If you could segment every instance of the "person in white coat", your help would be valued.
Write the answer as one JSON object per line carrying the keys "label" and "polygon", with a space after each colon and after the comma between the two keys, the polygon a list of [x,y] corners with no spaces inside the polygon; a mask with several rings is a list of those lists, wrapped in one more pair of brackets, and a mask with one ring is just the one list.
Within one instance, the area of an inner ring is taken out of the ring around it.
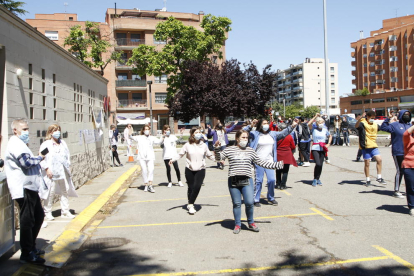
{"label": "person in white coat", "polygon": [[123,135],[124,133],[124,138],[127,144],[127,154],[128,156],[132,156],[132,138],[131,138],[134,131],[132,125],[130,124],[128,124],[126,128],[124,130]]}
{"label": "person in white coat", "polygon": [[[163,128],[163,134],[161,140],[161,146],[163,149],[163,159],[166,167],[166,171],[169,184],[168,183],[168,188],[172,188],[171,171],[171,167],[169,163],[170,160],[174,158],[177,154],[177,150],[176,143],[179,140],[175,135],[171,134],[171,129],[169,125],[164,125]],[[173,164],[176,174],[179,186],[182,187],[184,186],[181,180],[180,170],[177,162],[173,163]],[[181,137],[182,138],[183,133],[184,129],[180,129]]]}
{"label": "person in white coat", "polygon": [[138,154],[138,158],[142,170],[142,174],[145,186],[144,192],[150,191],[148,192],[154,193],[155,191],[153,187],[154,163],[155,159],[155,155],[153,146],[161,143],[161,140],[155,137],[150,134],[150,126],[144,125],[140,132],[140,135],[136,136],[132,136],[132,139],[137,142]]}
{"label": "person in white coat", "polygon": [[44,201],[44,211],[46,220],[54,220],[52,213],[53,202],[55,194],[60,195],[61,215],[62,218],[69,218],[71,219],[75,217],[69,210],[69,201],[68,197],[76,197],[78,196],[71,178],[70,167],[70,153],[66,143],[61,138],[61,127],[57,124],[53,124],[49,126],[46,136],[46,140],[41,144],[39,152],[41,152],[47,148],[49,152],[40,164],[42,169],[42,176],[48,188],[48,194],[41,198],[46,198]]}

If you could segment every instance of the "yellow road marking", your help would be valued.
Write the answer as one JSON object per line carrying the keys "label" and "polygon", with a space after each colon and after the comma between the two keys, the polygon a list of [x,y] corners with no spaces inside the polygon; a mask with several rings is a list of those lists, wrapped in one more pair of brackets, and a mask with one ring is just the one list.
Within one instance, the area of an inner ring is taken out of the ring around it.
{"label": "yellow road marking", "polygon": [[[167,199],[153,200],[133,201],[123,202],[126,203],[141,203],[156,202],[169,201],[173,201],[188,200],[188,198],[175,198],[171,199]],[[230,195],[221,195],[217,196],[212,196],[202,197],[198,197],[198,199],[203,198],[215,198],[226,197],[230,197]],[[278,191],[274,191],[277,192],[282,192],[289,196],[291,196],[291,194],[285,190],[282,190]],[[261,193],[264,194],[268,194],[265,192]]]}
{"label": "yellow road marking", "polygon": [[[106,226],[101,226],[96,228],[102,229],[115,228],[119,228],[140,227],[159,226],[178,225],[191,224],[212,223],[223,222],[228,220],[211,220],[209,221],[193,221],[181,222],[159,223],[150,224],[128,225]],[[326,218],[327,216],[318,210],[314,208],[310,208],[316,212],[312,213],[298,214],[284,215],[272,216],[260,217],[256,217],[255,220],[266,219],[279,218],[296,217],[309,216],[313,216],[320,215]],[[246,221],[246,218],[241,219],[245,221]],[[332,219],[330,218],[330,220],[334,220]]]}
{"label": "yellow road marking", "polygon": [[388,257],[394,260],[410,269],[410,270],[414,271],[414,265],[408,262],[396,255],[392,253],[384,248],[377,245],[373,245],[374,249],[375,248],[384,254]]}
{"label": "yellow road marking", "polygon": [[194,275],[222,274],[227,273],[249,272],[258,271],[275,270],[300,268],[307,267],[328,266],[344,264],[357,263],[367,262],[372,261],[385,260],[391,258],[387,256],[380,256],[378,257],[364,258],[344,260],[338,261],[332,261],[313,263],[298,264],[275,266],[249,268],[230,269],[216,270],[205,271],[187,272],[178,272],[166,273],[144,274],[135,274],[129,276],[165,276],[169,275],[171,276]]}
{"label": "yellow road marking", "polygon": [[333,221],[331,220],[335,220],[322,212],[315,208],[309,208],[312,210],[325,218],[325,219]]}

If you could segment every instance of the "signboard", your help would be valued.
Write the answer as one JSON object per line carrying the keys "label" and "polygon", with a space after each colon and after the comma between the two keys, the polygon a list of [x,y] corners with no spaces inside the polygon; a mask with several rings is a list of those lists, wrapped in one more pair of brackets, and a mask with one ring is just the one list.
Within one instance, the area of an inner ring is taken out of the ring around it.
{"label": "signboard", "polygon": [[375,108],[372,108],[372,111],[375,111]]}

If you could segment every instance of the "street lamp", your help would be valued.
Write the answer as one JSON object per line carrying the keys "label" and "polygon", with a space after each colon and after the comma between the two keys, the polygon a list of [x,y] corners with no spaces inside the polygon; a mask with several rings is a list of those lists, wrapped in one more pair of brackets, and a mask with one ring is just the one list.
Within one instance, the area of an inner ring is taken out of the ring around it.
{"label": "street lamp", "polygon": [[147,83],[149,86],[149,92],[150,108],[150,123],[151,135],[153,135],[153,123],[152,106],[152,101],[151,86],[153,82],[151,81],[147,81]]}

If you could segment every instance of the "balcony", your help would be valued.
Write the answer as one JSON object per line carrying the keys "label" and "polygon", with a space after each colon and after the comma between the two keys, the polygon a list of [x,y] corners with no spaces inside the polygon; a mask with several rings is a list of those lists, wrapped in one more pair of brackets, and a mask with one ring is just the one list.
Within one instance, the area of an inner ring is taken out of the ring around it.
{"label": "balcony", "polygon": [[352,70],[351,72],[352,76],[356,76],[356,70]]}
{"label": "balcony", "polygon": [[119,100],[118,102],[117,109],[130,110],[132,109],[137,110],[143,110],[147,109],[147,100]]}
{"label": "balcony", "polygon": [[351,64],[351,66],[356,67],[356,61],[352,61]]}
{"label": "balcony", "polygon": [[291,83],[291,81],[287,81],[283,84],[288,85],[292,84]]}
{"label": "balcony", "polygon": [[354,58],[355,56],[355,52],[351,52],[351,57]]}
{"label": "balcony", "polygon": [[287,89],[286,87],[284,91],[287,92],[288,92],[292,90],[291,87],[287,87]]}
{"label": "balcony", "polygon": [[278,84],[278,87],[283,87],[284,85],[284,83],[280,83],[282,84]]}
{"label": "balcony", "polygon": [[298,93],[296,94],[292,95],[296,98],[303,98],[303,93]]}
{"label": "balcony", "polygon": [[293,91],[302,90],[303,90],[303,86],[297,86],[293,88]]}
{"label": "balcony", "polygon": [[357,80],[356,79],[352,79],[352,84],[356,85],[357,84]]}
{"label": "balcony", "polygon": [[132,70],[133,68],[133,66],[127,64],[128,60],[119,60],[116,62],[116,66],[115,69],[118,70]]}
{"label": "balcony", "polygon": [[298,70],[300,71],[293,72],[292,75],[295,76],[301,74],[302,74],[302,70]]}
{"label": "balcony", "polygon": [[298,78],[298,79],[293,80],[293,83],[301,82],[304,80],[302,78]]}
{"label": "balcony", "polygon": [[116,41],[115,50],[131,50],[138,46],[142,44],[145,44],[145,39],[140,39],[122,38],[117,38]]}
{"label": "balcony", "polygon": [[146,89],[147,86],[145,78],[144,80],[132,80],[126,79],[128,80],[116,80],[116,89],[119,90],[146,90]]}

